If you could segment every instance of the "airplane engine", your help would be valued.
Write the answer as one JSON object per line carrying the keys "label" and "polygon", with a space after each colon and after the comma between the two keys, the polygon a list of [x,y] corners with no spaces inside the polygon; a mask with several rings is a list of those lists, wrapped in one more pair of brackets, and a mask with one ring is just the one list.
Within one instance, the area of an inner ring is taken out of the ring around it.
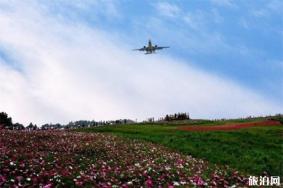
{"label": "airplane engine", "polygon": [[132,49],[135,50],[147,52],[144,54],[150,54],[155,53],[155,51],[164,49],[165,48],[169,48],[169,46],[163,46],[153,45],[149,39],[148,44],[147,46],[143,46],[142,48],[136,49]]}

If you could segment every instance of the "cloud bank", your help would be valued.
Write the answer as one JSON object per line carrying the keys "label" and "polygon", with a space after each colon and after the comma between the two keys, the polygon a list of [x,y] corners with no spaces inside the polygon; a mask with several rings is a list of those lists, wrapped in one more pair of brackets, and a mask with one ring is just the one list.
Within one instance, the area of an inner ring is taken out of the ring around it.
{"label": "cloud bank", "polygon": [[123,118],[142,119],[153,116],[158,117],[167,113],[184,112],[189,112],[193,118],[221,118],[240,117],[250,115],[267,115],[282,112],[282,108],[252,91],[224,78],[197,69],[180,60],[165,56],[166,50],[156,55],[148,56],[130,51],[134,47],[128,46],[118,39],[112,37],[111,31],[105,31],[86,25],[82,22],[61,19],[51,14],[47,8],[32,1],[28,5],[17,1],[11,3],[0,3],[0,82],[0,111],[5,111],[12,116],[14,121],[26,124],[32,122],[39,124],[51,122],[65,123],[72,120],[87,119],[94,119],[98,120]]}

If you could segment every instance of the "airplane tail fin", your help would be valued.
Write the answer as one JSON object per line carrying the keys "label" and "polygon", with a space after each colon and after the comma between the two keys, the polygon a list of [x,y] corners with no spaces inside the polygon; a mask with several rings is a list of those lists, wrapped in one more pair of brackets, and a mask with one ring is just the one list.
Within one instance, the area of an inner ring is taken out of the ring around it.
{"label": "airplane tail fin", "polygon": [[151,47],[152,46],[151,39],[149,39],[148,43],[148,47]]}

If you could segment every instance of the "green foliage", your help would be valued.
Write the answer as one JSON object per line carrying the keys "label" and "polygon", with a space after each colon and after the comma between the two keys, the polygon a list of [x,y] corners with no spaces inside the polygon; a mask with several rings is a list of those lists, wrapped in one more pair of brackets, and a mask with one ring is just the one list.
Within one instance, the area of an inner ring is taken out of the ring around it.
{"label": "green foliage", "polygon": [[[113,126],[84,129],[80,129],[80,131],[89,132],[106,132],[133,139],[141,139],[155,143],[161,144],[170,148],[195,157],[202,158],[216,164],[228,165],[245,173],[256,175],[261,175],[264,171],[271,175],[279,176],[283,175],[282,169],[283,161],[283,126],[263,127],[256,127],[234,131],[197,132],[189,132],[177,130],[177,126],[169,125],[144,125],[136,124],[138,125]],[[210,123],[212,122],[199,121],[201,125],[209,123],[217,125],[216,122]],[[218,125],[228,123],[231,121],[221,121]],[[193,125],[198,125],[195,121]]]}
{"label": "green foliage", "polygon": [[283,126],[283,115],[281,114],[279,114],[270,118],[272,120],[274,120],[279,121]]}
{"label": "green foliage", "polygon": [[1,112],[0,115],[0,125],[4,125],[6,127],[11,127],[13,125],[12,122],[12,118],[8,117],[8,114],[4,112]]}

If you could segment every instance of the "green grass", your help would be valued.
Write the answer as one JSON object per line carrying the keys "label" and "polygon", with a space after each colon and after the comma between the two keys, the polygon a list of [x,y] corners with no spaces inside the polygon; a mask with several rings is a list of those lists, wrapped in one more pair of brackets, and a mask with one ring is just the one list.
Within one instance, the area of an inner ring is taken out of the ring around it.
{"label": "green grass", "polygon": [[[185,154],[189,154],[195,157],[204,159],[216,164],[227,165],[242,172],[259,176],[264,171],[271,175],[283,177],[283,126],[261,127],[256,127],[234,131],[223,132],[219,131],[211,132],[192,132],[180,131],[176,129],[177,125],[145,125],[138,124],[136,125],[109,126],[94,128],[81,129],[78,131],[91,132],[101,132],[110,133],[133,139],[140,139],[160,144]],[[209,123],[214,125],[228,123],[224,121],[217,123]],[[204,125],[208,125],[208,122],[201,121],[199,124]],[[197,123],[192,124],[197,125]]]}
{"label": "green grass", "polygon": [[[272,116],[268,117],[259,117],[247,118],[241,119],[243,118],[231,119],[215,120],[197,119],[184,120],[166,121],[162,121],[157,124],[168,125],[177,125],[175,126],[182,125],[204,125],[202,126],[209,125],[221,125],[231,123],[241,123],[250,122],[261,121],[265,120],[270,119],[278,120],[279,121],[283,119],[281,116]],[[149,124],[148,122],[147,124]]]}

